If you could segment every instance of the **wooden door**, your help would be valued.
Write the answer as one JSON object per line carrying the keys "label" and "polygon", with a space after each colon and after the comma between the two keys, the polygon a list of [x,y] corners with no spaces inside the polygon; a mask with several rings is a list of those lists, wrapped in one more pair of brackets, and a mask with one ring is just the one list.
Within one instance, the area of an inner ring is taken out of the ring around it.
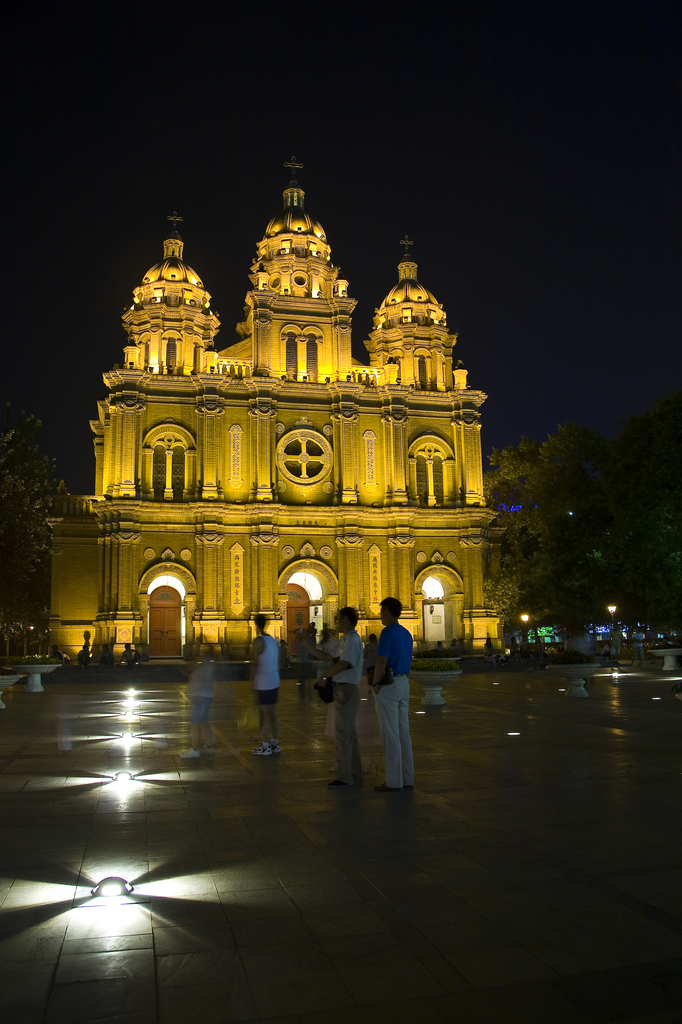
{"label": "wooden door", "polygon": [[287,588],[288,601],[287,606],[287,640],[291,654],[296,655],[300,653],[300,641],[296,630],[308,628],[309,622],[309,609],[310,597],[306,590],[299,585],[289,584]]}
{"label": "wooden door", "polygon": [[181,613],[181,595],[171,587],[163,586],[153,592],[150,601],[150,657],[180,657],[182,650]]}

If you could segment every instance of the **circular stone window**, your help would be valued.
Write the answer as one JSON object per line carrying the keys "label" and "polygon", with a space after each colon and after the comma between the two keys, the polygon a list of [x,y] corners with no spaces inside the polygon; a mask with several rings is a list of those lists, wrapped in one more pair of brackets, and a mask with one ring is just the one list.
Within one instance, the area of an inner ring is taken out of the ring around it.
{"label": "circular stone window", "polygon": [[305,286],[307,283],[307,279],[304,275],[298,274],[293,277],[294,285],[301,286]]}
{"label": "circular stone window", "polygon": [[278,442],[276,454],[278,468],[281,475],[291,482],[300,485],[318,484],[324,481],[330,473],[333,463],[333,456],[331,447],[324,436],[312,430],[299,429],[290,432]]}

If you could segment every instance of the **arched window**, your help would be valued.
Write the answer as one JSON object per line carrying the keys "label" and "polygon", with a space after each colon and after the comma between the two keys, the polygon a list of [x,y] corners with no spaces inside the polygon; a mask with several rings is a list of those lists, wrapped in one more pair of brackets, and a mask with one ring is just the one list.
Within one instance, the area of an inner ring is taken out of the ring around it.
{"label": "arched window", "polygon": [[425,389],[427,386],[427,379],[426,360],[424,356],[419,356],[417,359],[417,372],[419,386]]}
{"label": "arched window", "polygon": [[174,501],[182,501],[185,487],[185,451],[182,446],[176,445],[173,449],[171,470],[173,498]]}
{"label": "arched window", "polygon": [[291,333],[286,336],[286,370],[287,376],[297,377],[298,368],[298,345],[295,334]]}
{"label": "arched window", "polygon": [[146,369],[149,364],[149,343],[145,342],[143,346],[143,352],[144,368]]}
{"label": "arched window", "polygon": [[307,373],[310,380],[316,380],[318,373],[318,343],[316,338],[311,335],[306,339],[306,351]]}
{"label": "arched window", "polygon": [[426,463],[426,458],[422,455],[418,455],[416,459],[416,476],[417,498],[420,504],[426,505],[428,493],[428,485]]}
{"label": "arched window", "polygon": [[443,465],[441,457],[436,455],[433,460],[433,482],[436,505],[442,505],[444,500],[443,479]]}
{"label": "arched window", "polygon": [[166,351],[166,364],[169,372],[175,369],[177,358],[177,345],[174,339],[167,340]]}
{"label": "arched window", "polygon": [[165,447],[161,444],[156,444],[153,450],[152,484],[155,501],[163,501],[166,475],[166,454]]}

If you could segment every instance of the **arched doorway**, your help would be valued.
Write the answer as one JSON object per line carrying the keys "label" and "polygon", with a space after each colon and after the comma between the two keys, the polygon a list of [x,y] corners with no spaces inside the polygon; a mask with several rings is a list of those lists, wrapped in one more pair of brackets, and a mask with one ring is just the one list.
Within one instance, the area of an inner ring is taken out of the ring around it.
{"label": "arched doorway", "polygon": [[423,612],[424,640],[430,642],[445,641],[446,637],[445,626],[445,606],[444,599],[445,595],[442,583],[435,576],[428,576],[422,583],[422,591],[424,595]]}
{"label": "arched doorway", "polygon": [[297,656],[300,652],[300,642],[297,630],[307,628],[309,624],[309,605],[310,599],[306,590],[301,585],[289,583],[287,587],[287,642],[291,653]]}
{"label": "arched doorway", "polygon": [[300,642],[296,630],[301,628],[306,629],[310,622],[314,622],[319,636],[323,627],[323,593],[321,584],[316,575],[306,571],[298,571],[291,576],[287,584],[287,642],[292,653],[296,654],[300,653]]}
{"label": "arched doorway", "polygon": [[453,568],[442,565],[432,565],[419,573],[415,581],[415,609],[421,613],[423,641],[428,644],[434,644],[440,640],[447,643],[454,638],[460,639],[464,638],[463,605],[464,600],[463,585],[460,575]]}
{"label": "arched doorway", "polygon": [[150,657],[180,657],[182,652],[182,596],[175,587],[168,584],[163,584],[152,591],[150,598],[149,623],[150,649]]}

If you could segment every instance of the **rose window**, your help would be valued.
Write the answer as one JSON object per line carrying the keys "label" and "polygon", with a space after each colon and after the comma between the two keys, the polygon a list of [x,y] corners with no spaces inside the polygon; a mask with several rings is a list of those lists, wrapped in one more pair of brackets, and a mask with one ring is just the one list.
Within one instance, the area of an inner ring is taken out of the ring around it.
{"label": "rose window", "polygon": [[326,438],[312,430],[297,430],[291,432],[281,439],[277,447],[277,463],[280,474],[293,483],[304,485],[321,483],[329,474],[333,463],[332,450]]}

